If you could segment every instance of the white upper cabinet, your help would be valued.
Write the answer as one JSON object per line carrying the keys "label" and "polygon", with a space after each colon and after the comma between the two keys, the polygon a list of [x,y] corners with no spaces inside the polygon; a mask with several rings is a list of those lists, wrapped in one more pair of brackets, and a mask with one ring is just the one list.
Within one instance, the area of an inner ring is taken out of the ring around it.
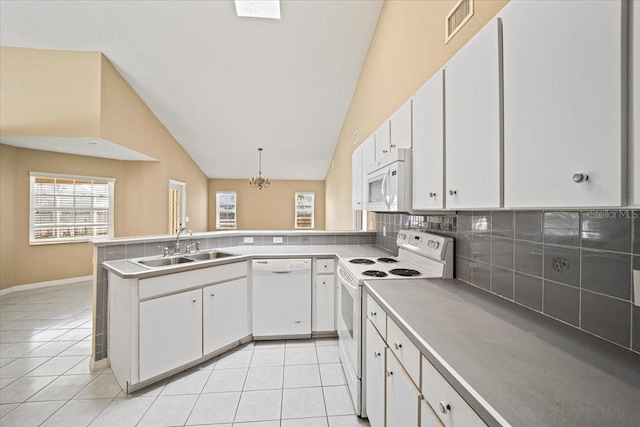
{"label": "white upper cabinet", "polygon": [[632,6],[632,26],[633,30],[632,41],[632,56],[631,60],[632,64],[632,89],[630,103],[633,113],[630,119],[632,120],[631,149],[632,158],[631,169],[632,175],[630,181],[630,202],[635,205],[640,205],[640,5],[636,1]]}
{"label": "white upper cabinet", "polygon": [[427,210],[444,208],[444,134],[444,69],[436,74],[415,93],[413,100],[413,169],[412,206],[414,210]]}
{"label": "white upper cabinet", "polygon": [[363,169],[362,146],[358,146],[352,153],[352,210],[362,210],[363,208],[362,190],[363,182]]}
{"label": "white upper cabinet", "polygon": [[410,98],[397,109],[392,115],[389,120],[390,124],[390,150],[394,150],[400,148],[411,148],[412,144],[412,99]]}
{"label": "white upper cabinet", "polygon": [[389,153],[390,147],[390,124],[389,120],[385,120],[381,126],[374,132],[375,138],[375,161],[377,161]]}
{"label": "white upper cabinet", "polygon": [[576,1],[549,2],[511,1],[500,14],[503,22],[505,191],[505,207],[551,207],[620,206],[624,201],[623,134],[622,66],[623,62],[622,5],[621,0],[593,1]]}
{"label": "white upper cabinet", "polygon": [[[445,93],[446,153],[446,207],[454,209],[475,208],[494,208],[502,206],[502,146],[501,123],[501,101],[499,20],[492,20],[470,40],[451,60],[446,67]],[[541,2],[530,2],[537,5]]]}

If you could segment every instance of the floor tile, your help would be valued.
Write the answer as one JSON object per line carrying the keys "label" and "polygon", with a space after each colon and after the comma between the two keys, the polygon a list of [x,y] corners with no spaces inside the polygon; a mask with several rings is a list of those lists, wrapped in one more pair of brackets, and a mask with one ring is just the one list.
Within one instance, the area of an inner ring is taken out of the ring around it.
{"label": "floor tile", "polygon": [[[74,367],[84,359],[83,355],[73,357],[53,357],[43,364],[26,374],[28,376],[38,376],[57,375],[61,375]],[[89,375],[89,372],[85,373]]]}
{"label": "floor tile", "polygon": [[309,417],[324,417],[326,414],[323,396],[323,391],[321,387],[312,387],[314,388],[283,389],[282,406],[282,419],[287,419]]}
{"label": "floor tile", "polygon": [[74,400],[99,399],[113,399],[120,393],[121,389],[120,385],[117,382],[113,374],[102,374],[83,389],[78,394],[73,397]]}
{"label": "floor tile", "polygon": [[29,401],[52,401],[69,400],[98,376],[91,375],[77,375],[73,376],[60,376],[29,399]]}
{"label": "floor tile", "polygon": [[30,352],[24,355],[23,357],[52,357],[56,356],[69,348],[77,342],[71,342],[61,341],[59,342],[49,342],[42,345]]}
{"label": "floor tile", "polygon": [[229,369],[213,370],[206,383],[204,386],[203,393],[224,392],[242,391],[247,374],[248,368],[242,368],[238,369]]}
{"label": "floor tile", "polygon": [[284,348],[285,346],[285,341],[283,340],[260,340],[258,341],[254,341],[254,349],[259,350],[259,349],[276,348]]}
{"label": "floor tile", "polygon": [[313,339],[294,339],[292,340],[286,340],[285,345],[286,348],[291,348],[308,347],[315,346],[315,340]]}
{"label": "floor tile", "polygon": [[86,356],[91,355],[92,348],[91,347],[92,343],[87,341],[80,341],[63,352],[58,355],[61,356]]}
{"label": "floor tile", "polygon": [[0,358],[0,367],[4,366],[12,362],[18,358]]}
{"label": "floor tile", "polygon": [[55,338],[55,341],[78,341],[83,340],[91,336],[91,329],[84,329],[79,328],[75,329],[69,330],[63,334]]}
{"label": "floor tile", "polygon": [[181,395],[179,396],[159,396],[151,406],[138,425],[140,427],[154,427],[177,426],[181,426],[185,424],[198,398],[198,395]]}
{"label": "floor tile", "polygon": [[246,368],[248,368],[252,358],[253,352],[249,351],[240,351],[236,352],[229,352],[222,355],[216,363],[214,369]]}
{"label": "floor tile", "polygon": [[315,343],[316,347],[325,346],[337,346],[338,344],[338,338],[319,338],[315,340]]}
{"label": "floor tile", "polygon": [[328,427],[328,421],[326,417],[319,417],[317,418],[307,418],[282,420],[280,426],[283,427]]}
{"label": "floor tile", "polygon": [[[279,420],[277,421],[269,421],[247,422],[235,423],[234,422],[233,427],[278,427],[280,426],[280,422]],[[218,425],[214,426],[212,427],[218,427]]]}
{"label": "floor tile", "polygon": [[324,397],[328,416],[337,415],[348,415],[355,414],[351,397],[347,386],[333,386],[329,387],[323,387]]}
{"label": "floor tile", "polygon": [[201,393],[211,373],[210,371],[204,371],[197,370],[193,371],[187,371],[173,376],[169,382],[160,394],[163,395],[173,395],[196,394]]}
{"label": "floor tile", "polygon": [[319,368],[317,364],[313,364],[309,365],[297,365],[285,366],[284,373],[284,388],[315,387],[320,387],[321,385]]}
{"label": "floor tile", "polygon": [[256,390],[277,389],[281,389],[283,385],[284,366],[277,366],[275,367],[268,367],[250,368],[244,385],[244,390]]}
{"label": "floor tile", "polygon": [[13,382],[17,380],[17,378],[0,378],[0,389],[2,389]]}
{"label": "floor tile", "polygon": [[0,404],[0,418],[4,417],[6,415],[14,409],[20,405],[17,403],[13,403],[11,404]]}
{"label": "floor tile", "polygon": [[346,385],[346,380],[343,369],[341,363],[329,363],[325,364],[320,364],[319,366],[321,377],[323,387],[324,386]]}
{"label": "floor tile", "polygon": [[111,401],[111,399],[95,399],[91,400],[73,400],[69,401],[48,419],[42,426],[45,427],[72,427],[88,426]]}
{"label": "floor tile", "polygon": [[[70,319],[59,323],[54,327],[57,329],[72,329],[77,328],[86,323],[86,319]],[[88,326],[91,327],[91,325]]]}
{"label": "floor tile", "polygon": [[218,358],[214,357],[196,366],[195,369],[202,370],[213,370],[218,360]]}
{"label": "floor tile", "polygon": [[276,366],[280,366],[284,365],[284,361],[285,349],[281,348],[277,348],[275,349],[263,349],[254,351],[252,361],[251,359],[250,367],[261,367]]}
{"label": "floor tile", "polygon": [[17,358],[21,357],[42,346],[46,344],[42,342],[26,342],[22,343],[2,344],[7,346],[0,350],[0,358]]}
{"label": "floor tile", "polygon": [[[33,335],[34,331],[26,330],[22,330],[20,331],[3,331],[0,335],[0,343],[10,343],[29,342],[30,340],[29,338]],[[3,311],[7,308],[2,308]]]}
{"label": "floor tile", "polygon": [[161,380],[157,382],[138,390],[128,394],[122,391],[118,394],[117,398],[132,397],[155,397],[159,395],[170,380],[168,379]]}
{"label": "floor tile", "polygon": [[286,348],[285,355],[285,365],[313,364],[318,363],[316,355],[316,348],[312,347],[302,347],[300,348]]}
{"label": "floor tile", "polygon": [[258,421],[279,420],[281,412],[282,390],[265,390],[261,391],[247,391],[242,393],[237,413],[234,422]]}
{"label": "floor tile", "polygon": [[7,414],[1,421],[2,427],[37,427],[62,406],[66,403],[61,401],[55,402],[49,401],[47,402],[28,402],[22,404]]}
{"label": "floor tile", "polygon": [[320,364],[327,363],[340,363],[339,351],[337,346],[321,346],[316,348],[318,361]]}
{"label": "floor tile", "polygon": [[133,398],[116,398],[105,408],[91,424],[91,427],[135,427],[155,399],[154,397],[135,397]]}
{"label": "floor tile", "polygon": [[94,370],[96,371],[91,371],[90,366],[90,357],[75,356],[71,357],[67,357],[67,359],[75,358],[75,359],[79,358],[82,360],[70,369],[63,374],[67,375],[98,374],[107,373],[107,368],[100,369]]}
{"label": "floor tile", "polygon": [[22,403],[38,392],[57,378],[56,376],[51,376],[47,377],[24,377],[17,379],[0,391],[0,403],[4,404],[9,403]]}
{"label": "floor tile", "polygon": [[349,415],[345,416],[328,416],[329,427],[367,427],[370,425],[368,421],[358,417],[355,415]]}
{"label": "floor tile", "polygon": [[241,394],[240,392],[230,392],[228,393],[204,393],[200,395],[188,419],[187,424],[208,424],[229,423],[233,421],[236,413]]}
{"label": "floor tile", "polygon": [[0,368],[0,378],[13,377],[19,377],[24,375],[49,360],[49,357],[42,357],[38,358],[21,358],[17,359],[10,363]]}

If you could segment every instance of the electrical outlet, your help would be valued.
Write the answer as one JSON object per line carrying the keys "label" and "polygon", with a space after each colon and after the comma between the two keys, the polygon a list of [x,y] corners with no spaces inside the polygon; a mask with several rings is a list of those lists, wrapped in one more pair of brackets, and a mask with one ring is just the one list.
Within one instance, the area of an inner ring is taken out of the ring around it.
{"label": "electrical outlet", "polygon": [[383,235],[385,238],[387,234],[386,231],[386,226],[383,225]]}
{"label": "electrical outlet", "polygon": [[243,242],[246,244],[253,244],[254,242],[254,238],[252,237],[244,237]]}
{"label": "electrical outlet", "polygon": [[188,223],[189,222],[189,218],[187,215],[185,218],[185,222]]}
{"label": "electrical outlet", "polygon": [[634,288],[634,305],[639,306],[640,306],[640,270],[634,270],[633,274]]}
{"label": "electrical outlet", "polygon": [[273,243],[276,244],[282,244],[283,242],[283,238],[281,237],[273,237]]}

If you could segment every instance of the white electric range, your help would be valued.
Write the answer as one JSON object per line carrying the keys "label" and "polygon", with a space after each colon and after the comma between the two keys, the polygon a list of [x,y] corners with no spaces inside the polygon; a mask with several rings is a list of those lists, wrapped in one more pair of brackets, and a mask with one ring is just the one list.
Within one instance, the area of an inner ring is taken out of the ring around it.
{"label": "white electric range", "polygon": [[385,279],[448,278],[453,278],[453,238],[410,230],[400,230],[395,243],[399,249],[398,256],[350,258],[341,259],[338,266],[338,290],[337,311],[340,359],[346,377],[356,414],[366,418],[365,398],[364,394],[365,388],[363,376],[364,367],[362,350],[364,343],[363,327],[366,317],[363,312],[363,295],[362,286],[364,281]]}

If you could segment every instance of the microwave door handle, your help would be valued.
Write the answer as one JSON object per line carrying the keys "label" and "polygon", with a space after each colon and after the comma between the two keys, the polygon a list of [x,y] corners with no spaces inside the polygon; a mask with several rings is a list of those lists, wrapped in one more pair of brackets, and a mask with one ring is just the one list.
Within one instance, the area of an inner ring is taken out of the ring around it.
{"label": "microwave door handle", "polygon": [[389,207],[389,203],[386,189],[388,178],[389,173],[389,169],[387,169],[383,177],[383,179],[381,185],[381,190],[384,202],[387,207],[387,210]]}

